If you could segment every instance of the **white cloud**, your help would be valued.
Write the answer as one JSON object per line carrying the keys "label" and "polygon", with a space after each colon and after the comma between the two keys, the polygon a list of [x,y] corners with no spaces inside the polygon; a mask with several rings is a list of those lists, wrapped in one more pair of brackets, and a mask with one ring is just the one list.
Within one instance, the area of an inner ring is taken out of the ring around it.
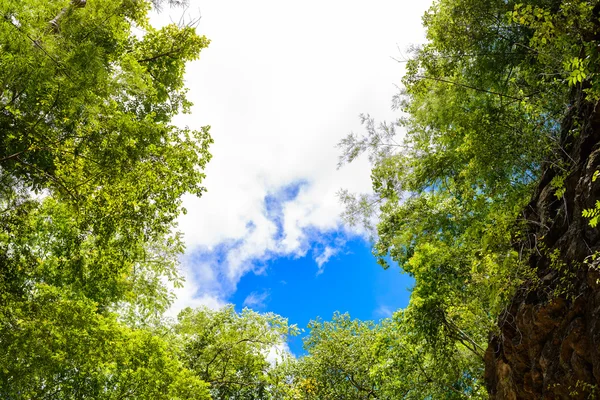
{"label": "white cloud", "polygon": [[315,260],[319,268],[318,274],[324,273],[323,272],[323,265],[328,262],[330,258],[336,254],[337,254],[338,250],[329,246],[326,246],[323,252],[316,257]]}
{"label": "white cloud", "polygon": [[388,318],[392,317],[393,313],[393,310],[389,307],[385,305],[380,305],[374,312],[375,317],[380,318]]}
{"label": "white cloud", "polygon": [[[420,17],[429,5],[428,1],[399,2],[394,0],[355,1],[341,0],[290,2],[274,0],[191,0],[190,11],[201,7],[202,17],[198,30],[212,41],[199,60],[189,66],[186,78],[190,98],[195,104],[191,114],[178,117],[176,123],[194,128],[210,124],[215,143],[210,150],[214,156],[206,171],[208,192],[200,199],[186,197],[185,203],[188,213],[179,220],[188,248],[184,263],[190,288],[178,293],[183,297],[211,298],[223,302],[233,292],[239,279],[248,272],[259,271],[261,263],[273,257],[306,255],[316,240],[324,251],[316,255],[316,268],[321,270],[339,246],[331,243],[323,245],[322,233],[342,230],[339,217],[342,209],[335,194],[340,187],[364,193],[370,189],[369,168],[365,159],[336,171],[338,151],[335,146],[348,132],[362,130],[357,115],[368,112],[378,119],[392,119],[397,116],[390,111],[391,99],[403,73],[403,66],[390,59],[398,56],[397,47],[404,49],[411,44],[424,41]],[[268,194],[274,195],[294,182],[303,182],[295,197],[280,199],[281,208],[276,218],[269,214],[265,199]],[[219,252],[220,258],[199,261],[197,256]],[[156,23],[170,22],[166,12],[155,18]],[[172,19],[179,20],[180,10],[174,10]],[[185,304],[193,302],[190,298],[179,300]]]}
{"label": "white cloud", "polygon": [[248,307],[254,309],[260,309],[264,308],[269,297],[269,293],[265,291],[266,292],[253,292],[248,295],[245,299],[243,303],[243,307]]}

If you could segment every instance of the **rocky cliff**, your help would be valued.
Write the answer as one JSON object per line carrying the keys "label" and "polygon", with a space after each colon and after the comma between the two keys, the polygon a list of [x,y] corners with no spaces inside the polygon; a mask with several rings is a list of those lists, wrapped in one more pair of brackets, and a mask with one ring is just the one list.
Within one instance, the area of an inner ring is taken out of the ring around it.
{"label": "rocky cliff", "polygon": [[582,216],[582,210],[593,208],[600,197],[600,179],[593,180],[594,172],[600,169],[600,108],[583,100],[582,95],[577,95],[562,125],[561,151],[562,165],[550,164],[544,167],[542,177],[530,204],[523,212],[528,227],[518,241],[519,251],[527,255],[532,277],[520,288],[499,320],[499,331],[491,337],[485,358],[488,390],[492,399],[583,399],[600,397],[600,256],[596,259],[591,255],[600,250],[600,229],[589,227],[589,219]]}

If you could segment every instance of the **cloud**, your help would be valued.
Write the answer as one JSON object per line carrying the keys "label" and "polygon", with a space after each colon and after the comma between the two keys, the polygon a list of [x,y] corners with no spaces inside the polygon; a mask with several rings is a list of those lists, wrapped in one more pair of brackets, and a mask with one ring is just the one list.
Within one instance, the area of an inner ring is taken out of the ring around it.
{"label": "cloud", "polygon": [[266,291],[262,292],[253,292],[248,295],[245,299],[243,303],[243,307],[248,307],[254,309],[264,309],[266,306],[266,302],[269,297],[269,293]]}
{"label": "cloud", "polygon": [[[178,116],[175,123],[195,129],[209,124],[215,142],[210,151],[214,155],[207,168],[205,185],[209,191],[200,199],[188,195],[183,201],[188,213],[179,219],[180,229],[184,232],[187,249],[183,262],[190,288],[179,292],[180,296],[225,301],[236,289],[237,282],[247,273],[263,273],[266,261],[279,257],[301,257],[311,253],[318,273],[341,247],[332,233],[352,235],[358,233],[342,227],[339,216],[342,208],[335,193],[342,187],[354,192],[368,192],[370,188],[370,170],[367,160],[361,159],[340,170],[336,169],[338,153],[336,143],[351,131],[361,132],[358,115],[367,112],[379,120],[391,120],[397,117],[389,108],[405,66],[390,59],[411,44],[424,41],[420,15],[430,6],[428,2],[379,1],[370,3],[335,0],[325,2],[314,0],[298,3],[273,0],[241,1],[203,0],[199,32],[212,39],[209,48],[203,51],[201,59],[188,67],[186,78],[190,99],[194,104],[190,114]],[[153,23],[167,24],[171,18],[167,10],[153,18]],[[180,10],[174,10],[173,19],[178,21]],[[190,9],[195,10],[197,2],[192,0]],[[189,298],[180,304],[194,303]]]}
{"label": "cloud", "polygon": [[[344,246],[345,242],[340,236],[353,235],[351,231],[346,231],[336,220],[330,227],[326,225],[317,228],[306,216],[301,222],[292,214],[293,224],[290,224],[289,210],[294,208],[289,205],[298,202],[301,194],[309,185],[301,181],[286,185],[280,189],[267,193],[264,197],[260,212],[251,220],[245,222],[243,231],[238,238],[225,240],[212,246],[202,245],[194,245],[183,259],[184,268],[187,272],[187,279],[193,287],[197,289],[197,294],[210,294],[226,302],[227,297],[235,292],[237,284],[243,275],[250,272],[257,274],[265,273],[265,266],[267,261],[281,257],[304,257],[310,250],[318,269],[318,273],[322,273],[328,260]],[[180,292],[184,295],[189,295],[189,292]]]}
{"label": "cloud", "polygon": [[319,268],[319,270],[318,274],[321,274],[323,271],[323,266],[333,255],[337,254],[338,250],[328,246],[326,246],[323,252],[316,257],[315,260]]}
{"label": "cloud", "polygon": [[374,316],[377,318],[388,318],[392,317],[394,311],[389,307],[385,305],[380,305],[374,312]]}

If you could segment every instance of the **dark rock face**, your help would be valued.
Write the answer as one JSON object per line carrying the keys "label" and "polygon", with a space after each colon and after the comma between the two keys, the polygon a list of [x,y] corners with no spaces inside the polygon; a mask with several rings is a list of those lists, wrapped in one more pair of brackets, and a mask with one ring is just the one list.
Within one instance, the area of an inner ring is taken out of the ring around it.
{"label": "dark rock face", "polygon": [[[491,399],[583,399],[600,397],[600,256],[595,260],[588,256],[600,250],[600,228],[590,228],[588,218],[582,217],[582,210],[593,208],[600,197],[600,176],[594,183],[592,178],[596,170],[600,170],[600,108],[579,100],[572,107],[562,126],[563,132],[562,144],[565,164],[570,165],[570,172],[564,180],[565,194],[558,199],[550,182],[559,172],[551,166],[546,167],[535,195],[523,214],[528,222],[527,232],[521,244],[530,251],[529,265],[537,275],[521,287],[499,320],[499,333],[491,337],[485,357],[486,380]],[[581,126],[578,134],[572,134],[575,126]]]}

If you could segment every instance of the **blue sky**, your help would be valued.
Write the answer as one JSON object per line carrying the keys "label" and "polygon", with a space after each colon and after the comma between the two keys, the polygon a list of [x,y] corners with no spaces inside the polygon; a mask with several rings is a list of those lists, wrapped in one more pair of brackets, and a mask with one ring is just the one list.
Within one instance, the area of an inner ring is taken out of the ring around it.
{"label": "blue sky", "polygon": [[[202,248],[189,253],[184,263],[195,266],[195,272],[201,271],[190,279],[198,284],[197,292],[209,293],[219,298],[220,304],[233,303],[240,312],[245,306],[261,312],[273,312],[288,318],[290,324],[295,324],[300,328],[305,328],[310,320],[317,318],[330,319],[334,312],[348,312],[353,318],[377,320],[391,316],[392,312],[407,305],[413,280],[396,266],[385,270],[377,263],[371,252],[371,243],[362,235],[347,230],[345,226],[341,225],[336,229],[322,230],[311,228],[304,230],[305,243],[294,252],[290,253],[277,246],[261,253],[260,257],[248,257],[244,259],[246,273],[242,274],[233,285],[227,276],[231,266],[231,255],[247,247],[244,240],[224,242],[210,249]],[[265,215],[271,223],[270,236],[271,243],[281,243],[286,237],[285,223],[287,206],[294,203],[301,192],[310,183],[298,180],[266,195],[263,202]],[[301,335],[289,341],[290,350],[296,355],[303,354]],[[249,221],[246,228],[250,235],[257,229],[256,223]]]}
{"label": "blue sky", "polygon": [[[342,251],[330,259],[325,270],[318,275],[319,267],[309,255],[300,258],[284,257],[270,261],[261,275],[249,274],[243,277],[238,284],[236,293],[230,298],[238,310],[242,310],[245,300],[255,298],[256,302],[250,302],[254,309],[261,311],[270,311],[287,317],[290,323],[296,324],[303,329],[311,319],[318,317],[326,320],[330,319],[335,311],[349,312],[352,317],[364,320],[389,317],[391,312],[408,304],[409,290],[413,281],[408,275],[400,273],[399,267],[385,270],[375,262],[370,250],[370,245],[359,238],[347,242]],[[290,348],[295,355],[303,354],[301,338],[296,338],[289,341]]]}
{"label": "blue sky", "polygon": [[[310,320],[315,318],[330,319],[335,311],[348,312],[355,318],[376,320],[391,316],[392,311],[407,306],[413,280],[406,274],[402,274],[399,268],[395,267],[385,270],[377,264],[371,252],[371,243],[359,236],[349,237],[345,230],[333,230],[328,232],[316,231],[309,235],[314,237],[310,244],[310,249],[302,256],[277,256],[258,263],[255,267],[256,273],[245,274],[239,281],[235,292],[227,300],[235,305],[240,312],[245,306],[260,311],[273,312],[288,318],[290,323],[304,329]],[[265,197],[266,213],[276,226],[276,232],[273,236],[276,240],[281,238],[285,233],[283,224],[285,204],[295,199],[306,182],[300,181],[288,185]],[[293,354],[302,354],[302,337],[291,340],[289,344]],[[328,254],[323,250],[329,246],[336,249],[334,253]]]}
{"label": "blue sky", "polygon": [[[209,47],[185,71],[189,98],[194,104],[190,114],[177,116],[175,123],[195,129],[210,124],[214,143],[209,150],[213,156],[205,172],[207,192],[201,198],[185,197],[184,205],[188,212],[178,220],[188,250],[182,258],[182,271],[186,278],[185,287],[176,290],[177,299],[168,313],[173,316],[184,307],[201,305],[216,308],[228,303],[279,313],[302,328],[314,317],[331,318],[334,311],[350,312],[354,318],[377,319],[406,304],[411,280],[396,269],[385,271],[376,264],[361,228],[345,226],[340,217],[343,207],[336,194],[342,188],[355,193],[370,193],[370,165],[364,157],[338,170],[339,143],[348,133],[364,131],[358,115],[369,114],[379,121],[391,121],[401,116],[391,109],[391,100],[401,84],[405,64],[394,60],[406,58],[409,46],[425,42],[421,18],[431,1],[397,0],[307,0],[300,2],[274,0],[190,0],[190,8],[166,10],[153,16],[152,23],[158,26],[175,21],[191,21],[201,16],[197,31],[212,40]],[[298,339],[290,344],[293,352],[301,352]]]}

